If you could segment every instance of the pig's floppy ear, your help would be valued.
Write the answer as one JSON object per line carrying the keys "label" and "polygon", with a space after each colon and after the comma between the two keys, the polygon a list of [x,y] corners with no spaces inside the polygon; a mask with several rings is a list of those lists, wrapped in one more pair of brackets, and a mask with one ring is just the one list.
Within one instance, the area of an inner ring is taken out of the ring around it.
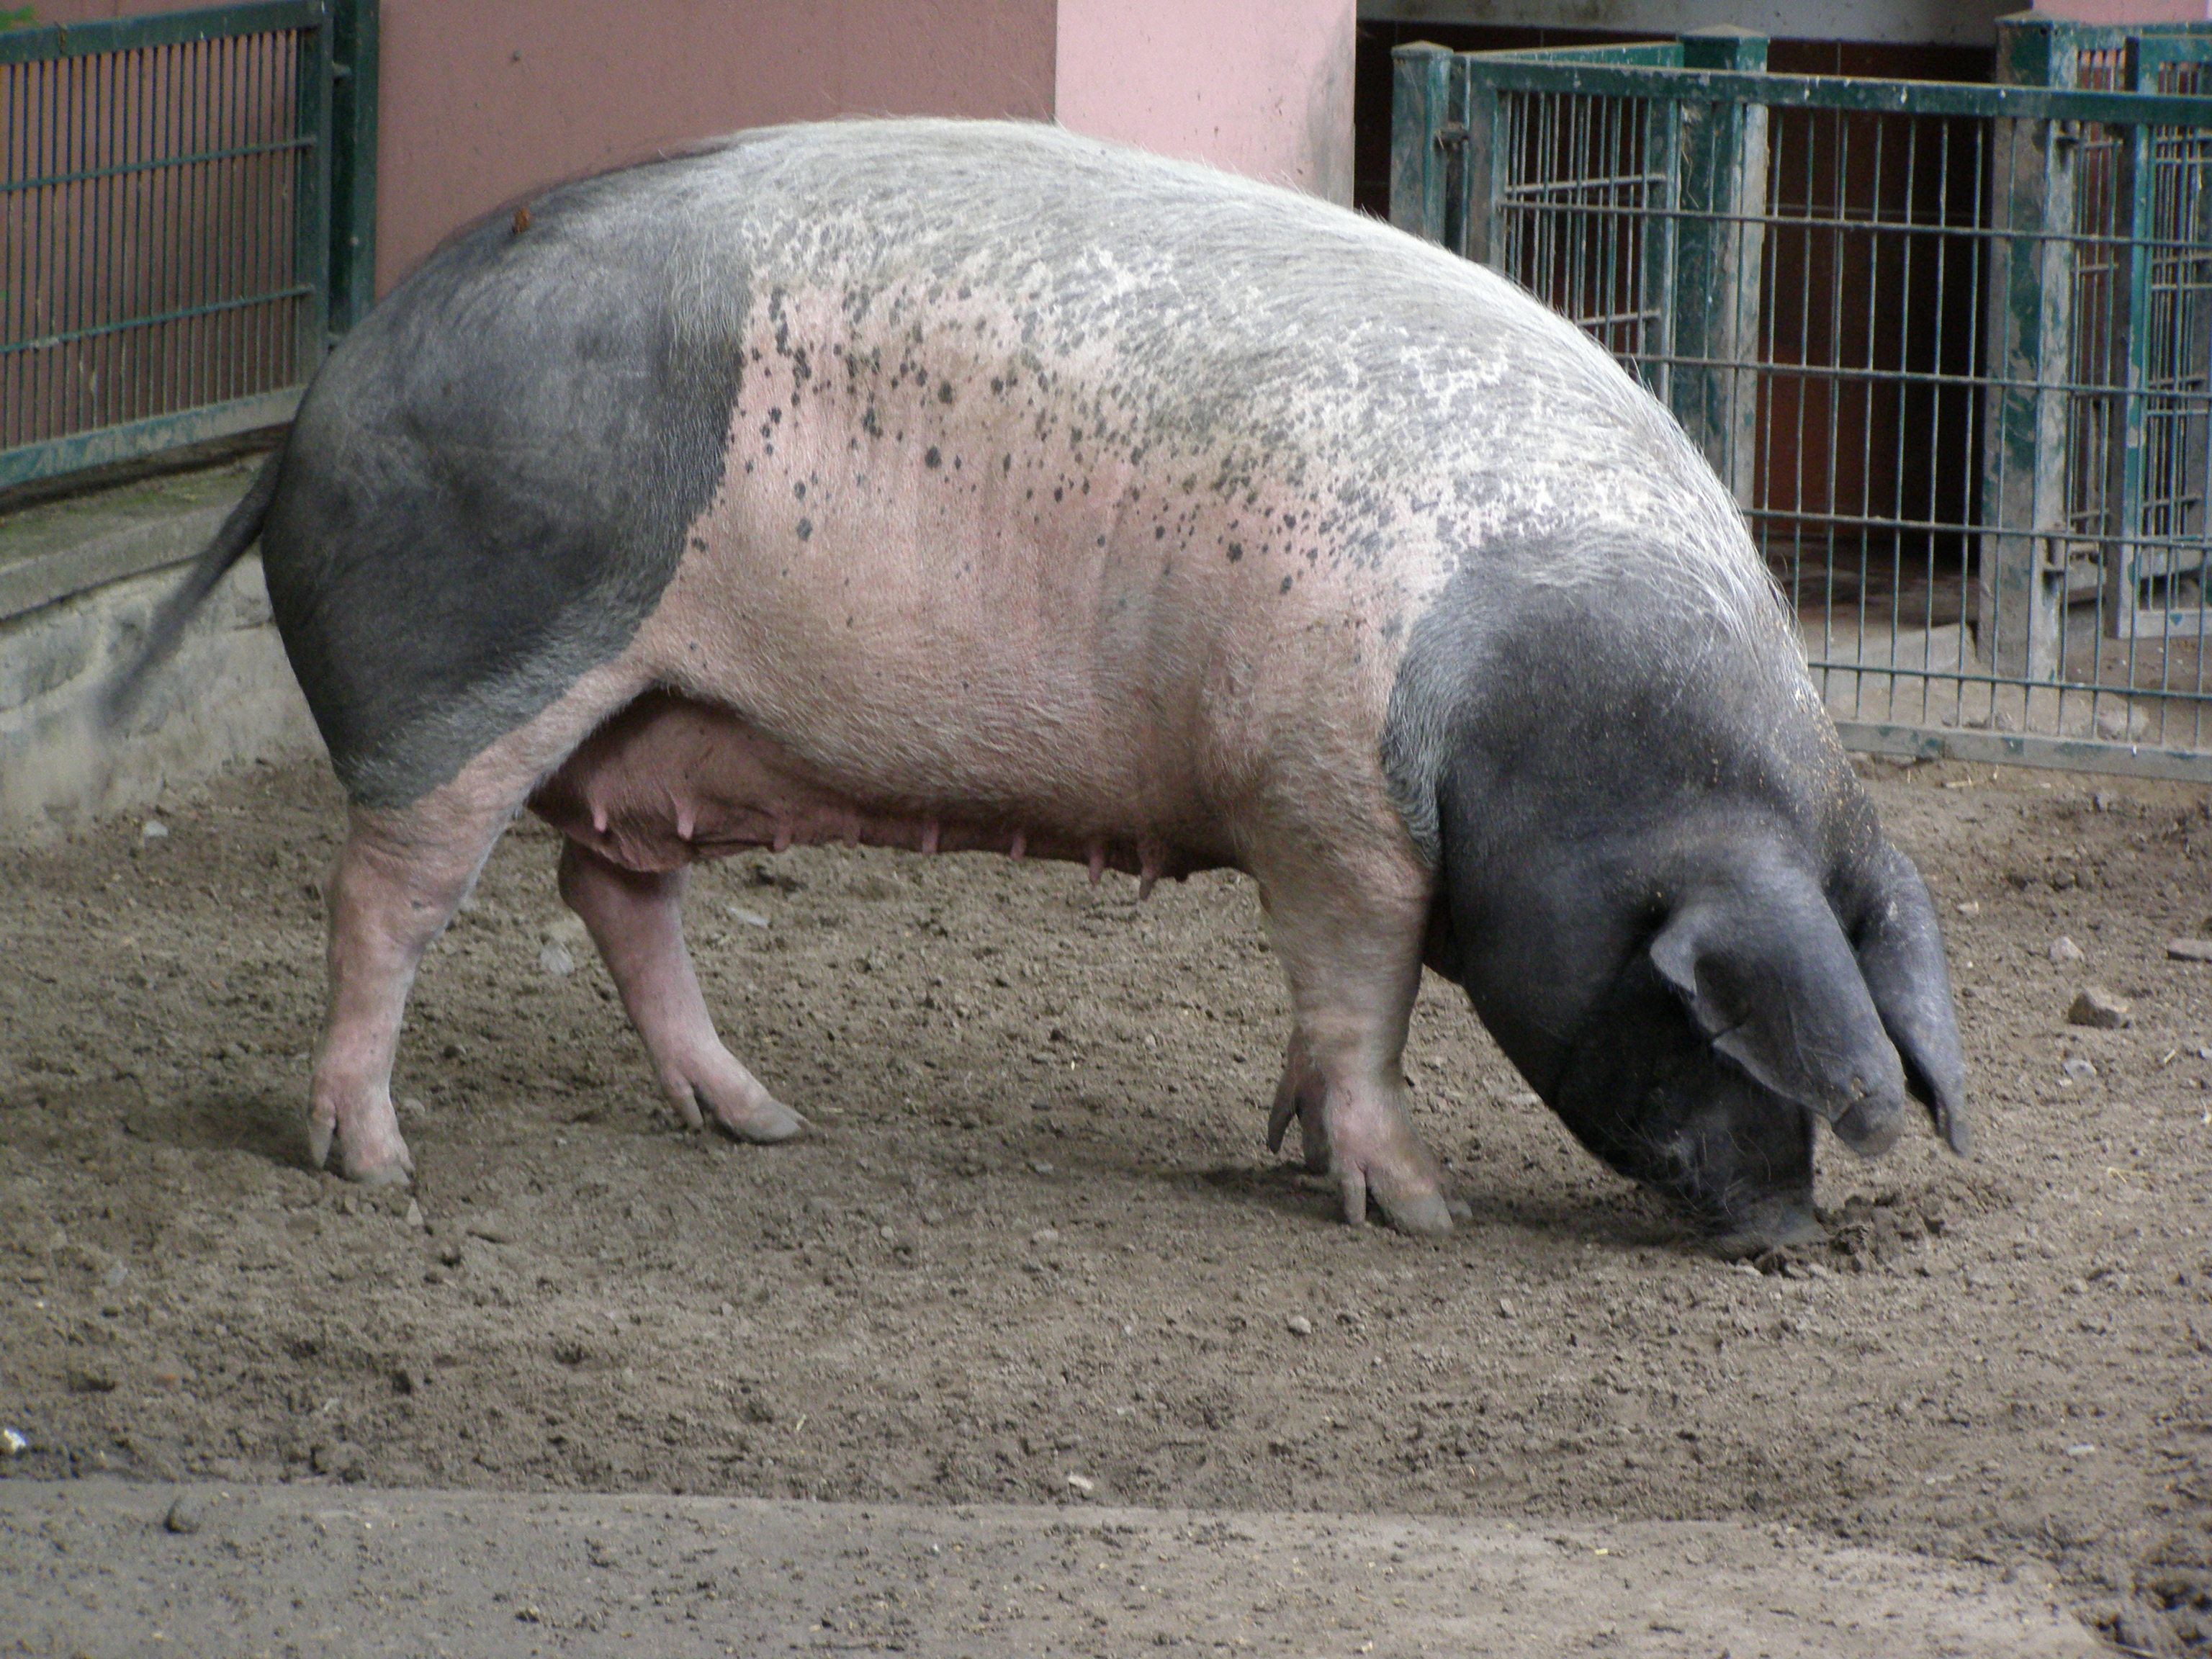
{"label": "pig's floppy ear", "polygon": [[1816,885],[1801,873],[1755,858],[1747,866],[1698,887],[1686,896],[1650,944],[1650,957],[1715,1048],[1767,1088],[1818,1115],[1855,1151],[1873,1157],[1892,1146],[1901,1127],[1905,1084],[1902,1066],[1844,933]]}
{"label": "pig's floppy ear", "polygon": [[1887,1032],[1902,1054],[1911,1093],[1928,1107],[1938,1133],[1954,1151],[1964,1156],[1971,1151],[1972,1130],[1965,1096],[1964,1064],[1942,945],[1933,906],[1918,872],[1904,855],[1883,841],[1866,872],[1863,911],[1856,931],[1856,954],[1867,986]]}

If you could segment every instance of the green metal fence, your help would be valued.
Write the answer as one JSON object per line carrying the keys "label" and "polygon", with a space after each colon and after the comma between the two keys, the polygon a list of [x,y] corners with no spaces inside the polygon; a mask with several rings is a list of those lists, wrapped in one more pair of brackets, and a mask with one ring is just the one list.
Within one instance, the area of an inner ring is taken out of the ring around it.
{"label": "green metal fence", "polygon": [[1470,55],[1416,45],[1397,52],[1391,204],[1394,222],[1499,269],[1590,330],[1670,407],[1733,490],[1800,623],[1810,661],[1848,744],[1864,749],[2212,779],[2212,622],[2204,595],[2212,465],[2212,25],[2099,29],[2029,17],[2003,21],[1995,85],[1770,75],[1763,38],[1715,30],[1651,46]]}
{"label": "green metal fence", "polygon": [[365,311],[373,296],[377,0],[262,0],[249,3],[87,24],[0,29],[0,489],[287,421],[330,340]]}

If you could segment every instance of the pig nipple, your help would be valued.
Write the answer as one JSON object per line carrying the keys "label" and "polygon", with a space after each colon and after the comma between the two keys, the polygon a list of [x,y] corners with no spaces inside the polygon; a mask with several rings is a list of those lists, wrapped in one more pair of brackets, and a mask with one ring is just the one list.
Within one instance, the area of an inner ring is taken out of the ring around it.
{"label": "pig nipple", "polygon": [[933,818],[925,821],[920,848],[924,854],[933,855],[939,851],[941,831],[941,825],[938,820]]}
{"label": "pig nipple", "polygon": [[1012,834],[1009,848],[1009,859],[1018,860],[1024,858],[1026,849],[1026,838],[1024,831],[1018,829]]}
{"label": "pig nipple", "polygon": [[1102,880],[1105,867],[1105,852],[1102,843],[1095,840],[1089,844],[1088,862],[1090,884],[1096,887]]}
{"label": "pig nipple", "polygon": [[687,805],[678,807],[677,828],[678,840],[686,842],[692,841],[695,821],[692,809]]}
{"label": "pig nipple", "polygon": [[594,801],[592,811],[592,823],[595,835],[605,836],[608,827],[608,816],[605,804]]}

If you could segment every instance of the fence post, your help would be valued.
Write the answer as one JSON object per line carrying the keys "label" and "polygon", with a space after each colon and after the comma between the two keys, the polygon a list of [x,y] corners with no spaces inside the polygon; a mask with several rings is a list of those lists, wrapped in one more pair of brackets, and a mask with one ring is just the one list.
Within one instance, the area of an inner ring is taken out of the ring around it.
{"label": "fence post", "polygon": [[311,0],[295,68],[295,132],[304,142],[295,172],[294,280],[306,283],[310,290],[301,301],[296,336],[295,377],[303,380],[312,376],[327,349],[330,315],[331,222],[329,196],[331,142],[332,27],[327,0]]}
{"label": "fence post", "polygon": [[1448,175],[1458,161],[1447,140],[1464,136],[1444,131],[1453,121],[1451,90],[1455,55],[1446,47],[1418,41],[1395,48],[1389,215],[1393,225],[1431,242],[1449,247]]}
{"label": "fence post", "polygon": [[1743,507],[1753,507],[1756,484],[1757,358],[1768,156],[1768,112],[1765,105],[1729,99],[1698,100],[1694,70],[1764,73],[1769,48],[1766,38],[1728,25],[1687,33],[1680,38],[1688,94],[1680,101],[1680,127],[1675,157],[1675,249],[1671,296],[1672,328],[1660,351],[1671,366],[1669,403],[1676,416]]}
{"label": "fence post", "polygon": [[[1993,161],[1993,219],[1988,331],[1992,405],[1984,434],[1984,518],[1977,598],[1982,647],[1999,676],[2049,681],[2059,677],[2069,531],[2067,470],[2068,405],[2073,355],[2075,135],[2062,122],[2013,116],[1997,121]],[[2008,84],[2063,87],[2071,84],[2076,49],[2069,30],[2054,20],[2023,13],[1999,20],[1996,79]]]}
{"label": "fence post", "polygon": [[335,0],[332,14],[332,127],[329,329],[333,336],[342,334],[363,318],[374,301],[376,173],[380,82],[380,0]]}

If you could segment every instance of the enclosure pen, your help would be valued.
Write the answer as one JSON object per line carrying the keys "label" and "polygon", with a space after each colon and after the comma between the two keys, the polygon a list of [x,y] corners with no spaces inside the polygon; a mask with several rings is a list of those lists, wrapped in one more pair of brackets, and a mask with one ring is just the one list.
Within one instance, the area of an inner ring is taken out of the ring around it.
{"label": "enclosure pen", "polygon": [[261,0],[255,3],[106,22],[0,30],[0,489],[283,422],[331,337],[367,308],[373,264],[375,7],[358,0]]}
{"label": "enclosure pen", "polygon": [[2212,25],[2093,27],[2029,16],[2002,23],[1996,85],[1769,75],[1762,38],[1719,30],[1650,46],[1462,54],[1421,44],[1398,49],[1391,177],[1393,221],[1504,272],[1584,326],[1672,410],[1735,494],[1800,627],[1813,669],[1848,744],[1869,750],[2212,778],[2204,581],[2212,457]]}

